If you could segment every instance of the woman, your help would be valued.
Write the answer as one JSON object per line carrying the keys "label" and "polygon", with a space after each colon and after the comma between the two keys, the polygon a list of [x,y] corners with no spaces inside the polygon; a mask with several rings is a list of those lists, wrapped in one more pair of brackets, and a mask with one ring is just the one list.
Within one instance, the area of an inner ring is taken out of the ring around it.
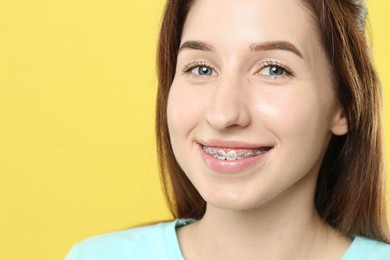
{"label": "woman", "polygon": [[66,259],[345,259],[390,259],[390,248],[384,206],[382,147],[380,119],[380,92],[379,83],[371,62],[364,32],[366,11],[364,1],[352,0],[303,0],[287,1],[245,0],[241,1],[225,0],[168,0],[161,30],[158,56],[159,88],[157,103],[157,138],[161,172],[168,201],[175,221],[108,234],[89,239],[74,247]]}

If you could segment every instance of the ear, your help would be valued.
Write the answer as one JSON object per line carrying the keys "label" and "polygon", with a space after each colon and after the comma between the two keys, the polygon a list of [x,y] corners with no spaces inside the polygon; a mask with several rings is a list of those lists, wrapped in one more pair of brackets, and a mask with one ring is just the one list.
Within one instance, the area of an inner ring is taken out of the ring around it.
{"label": "ear", "polygon": [[333,114],[332,121],[331,119],[330,131],[335,135],[339,136],[344,135],[348,133],[348,121],[345,113],[343,109],[339,106],[338,105]]}

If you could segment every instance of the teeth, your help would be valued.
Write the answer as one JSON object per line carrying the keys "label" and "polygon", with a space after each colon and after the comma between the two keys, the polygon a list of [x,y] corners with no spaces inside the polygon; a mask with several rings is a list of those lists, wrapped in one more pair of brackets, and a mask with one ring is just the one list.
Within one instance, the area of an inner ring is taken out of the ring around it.
{"label": "teeth", "polygon": [[265,149],[267,150],[262,150],[256,151],[254,156],[259,155],[263,153],[268,151],[270,149]]}
{"label": "teeth", "polygon": [[245,154],[245,157],[253,157],[254,155],[254,153],[253,152],[249,152]]}
{"label": "teeth", "polygon": [[226,159],[226,154],[224,150],[218,150],[214,156],[215,157],[219,159],[224,160]]}
{"label": "teeth", "polygon": [[243,152],[239,152],[237,155],[237,159],[243,159],[245,156]]}
{"label": "teeth", "polygon": [[218,159],[223,160],[238,160],[251,157],[254,157],[261,154],[266,152],[269,151],[269,147],[261,150],[251,151],[248,152],[231,150],[226,151],[222,149],[217,150],[209,147],[203,146],[203,151],[204,149],[205,153],[209,154]]}
{"label": "teeth", "polygon": [[227,158],[225,159],[230,160],[235,160],[237,159],[237,155],[235,151],[234,150],[230,150],[227,154]]}

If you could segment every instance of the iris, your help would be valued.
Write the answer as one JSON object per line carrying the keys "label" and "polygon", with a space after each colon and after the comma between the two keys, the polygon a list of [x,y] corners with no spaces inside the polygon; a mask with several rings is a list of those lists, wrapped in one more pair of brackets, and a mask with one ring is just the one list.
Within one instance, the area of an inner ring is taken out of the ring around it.
{"label": "iris", "polygon": [[212,69],[209,67],[205,66],[201,66],[197,68],[198,71],[196,72],[200,75],[212,75]]}
{"label": "iris", "polygon": [[280,67],[276,66],[270,66],[269,69],[269,74],[272,76],[276,76],[283,75],[284,71],[284,69]]}

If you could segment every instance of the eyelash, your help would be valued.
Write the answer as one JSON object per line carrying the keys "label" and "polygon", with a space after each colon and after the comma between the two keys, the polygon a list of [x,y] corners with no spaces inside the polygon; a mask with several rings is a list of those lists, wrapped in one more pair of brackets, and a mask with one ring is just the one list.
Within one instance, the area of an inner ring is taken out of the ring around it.
{"label": "eyelash", "polygon": [[[260,64],[260,69],[257,70],[255,74],[256,75],[257,75],[264,69],[268,67],[275,67],[279,68],[283,70],[285,74],[281,75],[281,77],[285,76],[289,76],[290,77],[295,76],[291,69],[284,65],[278,62],[274,61],[265,61]],[[280,76],[265,75],[261,75],[268,78],[276,79]]]}
{"label": "eyelash", "polygon": [[[200,67],[208,67],[214,71],[215,71],[215,68],[207,63],[206,61],[195,61],[186,65],[183,70],[183,73],[187,73],[192,71],[194,69]],[[198,76],[197,74],[196,76]]]}
{"label": "eyelash", "polygon": [[[282,69],[286,74],[282,75],[282,77],[284,76],[288,76],[290,77],[295,76],[291,69],[290,69],[286,66],[278,62],[274,61],[267,61],[260,63],[260,68],[256,71],[255,75],[257,75],[264,69],[268,67],[277,67]],[[195,61],[189,63],[184,67],[183,72],[185,74],[190,72],[194,69],[200,67],[207,67],[214,71],[215,71],[215,68],[207,63],[206,61]],[[261,75],[268,78],[276,79],[279,76],[266,75]],[[196,75],[193,76],[200,77],[202,76]]]}

